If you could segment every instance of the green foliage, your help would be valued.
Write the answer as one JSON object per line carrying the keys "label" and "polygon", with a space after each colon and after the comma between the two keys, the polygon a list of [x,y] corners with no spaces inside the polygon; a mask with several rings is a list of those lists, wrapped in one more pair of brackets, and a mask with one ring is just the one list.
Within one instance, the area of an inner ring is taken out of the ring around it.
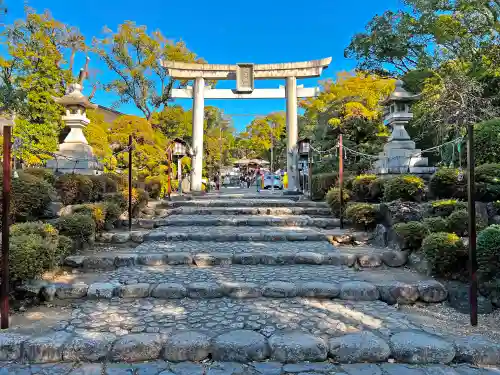
{"label": "green foliage", "polygon": [[369,228],[374,227],[377,222],[379,214],[379,206],[375,204],[363,203],[355,203],[348,206],[345,213],[346,218],[352,222],[355,226],[364,228],[365,229]]}
{"label": "green foliage", "polygon": [[[448,225],[448,230],[455,233],[460,236],[464,236],[468,234],[468,230],[469,220],[468,212],[465,210],[457,210],[452,213],[447,219]],[[476,223],[476,230],[479,231],[483,229],[487,226],[487,223],[482,222],[478,217]]]}
{"label": "green foliage", "polygon": [[442,200],[434,201],[430,203],[432,216],[449,217],[454,211],[461,210],[467,210],[467,204],[468,203],[452,199],[446,199]]}
{"label": "green foliage", "polygon": [[475,168],[475,177],[477,182],[494,183],[500,183],[500,163],[491,163],[489,164],[484,164],[480,165]]}
{"label": "green foliage", "polygon": [[464,178],[462,182],[458,180],[459,173],[459,169],[449,168],[440,168],[433,174],[430,180],[429,185],[429,189],[432,196],[436,198],[446,199],[449,198],[456,198],[465,197],[466,187],[466,182]]}
{"label": "green foliage", "polygon": [[384,188],[385,180],[382,178],[375,178],[377,179],[371,181],[369,187],[369,195],[371,199],[371,201],[376,202],[380,202],[383,198],[384,192]]}
{"label": "green foliage", "polygon": [[448,223],[446,219],[442,217],[427,217],[429,218],[424,218],[423,223],[427,228],[430,233],[446,232],[448,229]]}
{"label": "green foliage", "polygon": [[91,216],[86,214],[80,213],[76,213],[62,217],[58,221],[57,226],[59,230],[59,233],[70,238],[74,241],[75,246],[79,247],[85,244],[92,244],[95,238],[95,229],[96,225],[94,221]]}
{"label": "green foliage", "polygon": [[32,279],[40,276],[46,271],[51,270],[58,265],[62,258],[68,254],[68,243],[66,238],[58,235],[57,230],[50,225],[39,222],[31,222],[13,225],[11,229],[9,260],[9,266],[11,279],[16,281]]}
{"label": "green foliage", "polygon": [[52,185],[55,183],[56,179],[55,175],[53,170],[49,169],[41,168],[28,168],[23,170],[24,173],[27,173],[34,176],[39,178],[47,182]]}
{"label": "green foliage", "polygon": [[500,143],[500,120],[499,118],[482,122],[474,126],[475,158],[477,164],[498,163],[500,160],[500,149],[498,146]]}
{"label": "green foliage", "polygon": [[[145,183],[146,181],[145,189],[148,193],[150,198],[155,199],[159,199],[163,198],[167,195],[168,191],[168,178],[167,174],[162,176],[153,176],[146,178]],[[170,188],[174,191],[173,187]]]}
{"label": "green foliage", "polygon": [[479,233],[477,239],[477,257],[479,278],[482,282],[494,279],[498,279],[500,275],[500,225],[492,225]]}
{"label": "green foliage", "polygon": [[377,179],[377,175],[360,175],[355,177],[352,186],[352,191],[354,200],[359,201],[372,201],[371,193],[370,189],[371,183]]}
{"label": "green foliage", "polygon": [[494,163],[489,164],[485,164],[477,166],[475,170],[476,186],[476,199],[480,201],[488,202],[495,201],[500,199],[500,164]]}
{"label": "green foliage", "polygon": [[81,205],[74,207],[73,212],[76,214],[82,214],[90,216],[93,220],[95,224],[95,232],[101,232],[104,228],[104,226],[106,219],[107,214],[106,209],[107,206],[103,203],[95,203],[93,204],[87,204]]}
{"label": "green foliage", "polygon": [[[145,191],[146,190],[133,188],[132,191],[132,216],[134,217],[138,217],[141,211],[146,207],[149,200],[149,196],[147,192]],[[122,193],[128,203],[128,190],[124,190]]]}
{"label": "green foliage", "polygon": [[126,197],[125,193],[109,193],[104,195],[104,201],[106,202],[110,202],[116,204],[122,211],[122,212],[126,210],[128,205],[128,200]]}
{"label": "green foliage", "polygon": [[[20,172],[18,178],[12,179],[12,191],[10,212],[12,221],[22,221],[35,220],[43,217],[44,212],[50,203],[52,198],[55,194],[53,187],[45,181],[27,173]],[[0,184],[4,180],[0,174]]]}
{"label": "green foliage", "polygon": [[[327,193],[325,197],[325,200],[334,215],[339,215],[341,210],[340,203],[340,189],[336,187],[332,187]],[[344,210],[351,198],[349,190],[343,189],[343,196]]]}
{"label": "green foliage", "polygon": [[117,221],[123,212],[124,210],[117,204],[111,201],[107,201],[103,202],[105,214],[105,224],[112,225]]}
{"label": "green foliage", "polygon": [[312,193],[313,200],[320,200],[324,198],[327,193],[335,184],[337,180],[337,173],[323,173],[321,174],[314,174],[312,177],[312,189],[313,189]]}
{"label": "green foliage", "polygon": [[449,278],[454,278],[458,277],[465,271],[467,262],[467,252],[461,239],[456,234],[452,233],[438,232],[440,233],[433,233],[426,237],[422,243],[422,249],[426,259],[430,265],[432,273],[437,276]]}
{"label": "green foliage", "polygon": [[59,235],[58,249],[58,253],[62,258],[71,254],[73,249],[73,240],[67,236]]}
{"label": "green foliage", "polygon": [[83,131],[86,138],[90,145],[92,146],[95,156],[99,158],[104,167],[105,171],[110,171],[115,169],[117,165],[117,161],[113,154],[113,152],[109,138],[109,129],[112,125],[106,122],[105,123],[104,115],[97,110],[90,109],[85,112],[91,123],[84,128]]}
{"label": "green foliage", "polygon": [[58,177],[55,184],[55,187],[62,200],[65,205],[69,205],[86,203],[92,201],[94,197],[94,185],[89,176],[74,174],[65,174]]}
{"label": "green foliage", "polygon": [[415,201],[419,202],[422,198],[424,189],[424,181],[419,177],[411,175],[402,175],[386,180],[384,184],[384,201],[393,201],[399,199],[407,201]]}
{"label": "green foliage", "polygon": [[394,226],[394,231],[403,242],[404,249],[417,250],[421,247],[423,239],[429,234],[429,230],[426,224],[420,222],[414,221],[406,223],[399,223]]}

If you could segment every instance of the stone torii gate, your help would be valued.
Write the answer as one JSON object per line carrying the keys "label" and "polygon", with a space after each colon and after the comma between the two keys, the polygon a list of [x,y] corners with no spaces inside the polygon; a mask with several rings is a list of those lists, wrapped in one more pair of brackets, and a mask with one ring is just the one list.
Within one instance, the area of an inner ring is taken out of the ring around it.
{"label": "stone torii gate", "polygon": [[[286,98],[287,161],[288,185],[288,191],[296,191],[298,182],[297,157],[298,128],[297,121],[297,98],[313,97],[319,95],[319,88],[306,88],[297,85],[297,79],[319,77],[324,69],[331,63],[331,57],[325,59],[304,62],[271,64],[256,64],[242,63],[234,65],[183,63],[185,62],[162,61],[161,65],[167,70],[170,77],[181,80],[194,80],[194,87],[172,90],[172,98],[193,98],[192,145],[193,159],[191,181],[191,190],[197,192],[202,191],[203,126],[204,122],[204,99],[257,99]],[[285,79],[286,85],[277,89],[254,89],[254,79]],[[205,84],[205,80],[236,80],[236,89],[213,89]]]}

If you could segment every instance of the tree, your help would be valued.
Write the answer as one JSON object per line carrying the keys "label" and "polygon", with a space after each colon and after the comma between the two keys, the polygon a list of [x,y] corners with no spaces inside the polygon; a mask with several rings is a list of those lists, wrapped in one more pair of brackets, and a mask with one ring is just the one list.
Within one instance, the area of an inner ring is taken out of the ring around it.
{"label": "tree", "polygon": [[[25,20],[17,20],[13,25],[7,25],[3,34],[2,43],[8,52],[7,57],[0,57],[0,108],[4,111],[17,113],[16,124],[14,128],[14,135],[23,140],[24,147],[20,150],[20,155],[27,164],[38,164],[51,155],[57,148],[59,134],[64,125],[61,120],[62,108],[54,102],[53,97],[63,95],[67,85],[73,78],[72,73],[72,64],[73,58],[76,53],[85,49],[84,39],[77,30],[53,19],[49,13],[38,14],[27,7]],[[69,67],[63,58],[66,53],[70,56]]]}
{"label": "tree", "polygon": [[105,122],[103,115],[94,110],[87,110],[87,116],[91,123],[84,128],[84,134],[87,140],[92,147],[95,155],[103,164],[107,171],[111,171],[115,169],[117,165],[117,161],[113,154],[110,144],[109,135],[111,124]]}
{"label": "tree", "polygon": [[152,120],[155,113],[161,110],[171,99],[171,92],[175,85],[183,85],[187,82],[177,82],[169,77],[165,69],[159,64],[163,60],[203,63],[194,53],[190,51],[182,41],[174,42],[167,40],[159,30],[149,35],[145,26],[138,26],[133,22],[127,21],[118,27],[118,31],[114,33],[108,29],[106,37],[100,40],[94,39],[94,50],[107,65],[110,70],[116,74],[117,78],[105,85],[105,89],[116,93],[119,98],[117,104],[132,103],[142,112],[148,121]]}
{"label": "tree", "polygon": [[165,106],[162,111],[154,114],[152,122],[154,127],[160,129],[165,136],[170,139],[180,138],[186,141],[190,140],[192,136],[192,110],[186,111],[179,105],[174,105],[172,106]]}

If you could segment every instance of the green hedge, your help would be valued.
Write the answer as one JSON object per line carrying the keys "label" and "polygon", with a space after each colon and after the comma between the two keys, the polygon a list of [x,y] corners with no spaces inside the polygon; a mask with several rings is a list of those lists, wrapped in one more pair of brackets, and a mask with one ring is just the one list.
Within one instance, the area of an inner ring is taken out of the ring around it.
{"label": "green hedge", "polygon": [[[331,210],[334,215],[339,215],[341,210],[340,209],[340,189],[337,187],[332,187],[327,193],[325,199],[326,202],[329,206]],[[349,191],[345,190],[343,190],[343,196],[344,210],[351,198],[351,195]]]}
{"label": "green hedge", "polygon": [[477,238],[477,253],[478,271],[481,281],[484,282],[496,279],[500,279],[500,225],[492,225],[480,232]]}
{"label": "green hedge", "polygon": [[420,202],[422,199],[425,185],[423,180],[419,177],[411,175],[403,175],[387,179],[384,184],[384,200],[389,202],[390,201],[401,199],[405,201],[413,201]]}
{"label": "green hedge", "polygon": [[96,225],[93,219],[90,215],[82,213],[75,213],[60,218],[57,224],[60,234],[64,235],[72,239],[76,248],[80,248],[84,246],[93,244],[95,237],[95,231]]}
{"label": "green hedge", "polygon": [[440,199],[457,198],[463,199],[466,198],[466,179],[464,175],[462,181],[459,181],[459,170],[452,168],[439,168],[432,176],[429,182],[429,190],[432,197]]}
{"label": "green hedge", "polygon": [[375,226],[378,220],[379,216],[379,205],[375,204],[365,203],[353,203],[348,206],[345,213],[346,218],[352,222],[354,226],[360,228],[367,229],[371,228]]}
{"label": "green hedge", "polygon": [[337,173],[333,172],[334,173],[328,173],[314,174],[312,177],[312,196],[313,200],[320,200],[324,199],[326,194],[335,184],[337,180]]}
{"label": "green hedge", "polygon": [[431,271],[434,275],[447,278],[459,278],[463,277],[467,262],[468,256],[467,252],[461,239],[456,234],[452,233],[438,232],[440,233],[432,233],[423,240],[422,245],[422,249],[426,259],[431,267]]}
{"label": "green hedge", "polygon": [[352,183],[352,188],[353,200],[361,202],[368,202],[372,201],[371,193],[370,189],[372,182],[376,180],[378,176],[369,174],[360,175],[355,177]]}
{"label": "green hedge", "polygon": [[399,223],[395,225],[393,229],[398,236],[402,241],[403,249],[408,249],[413,251],[417,250],[421,247],[423,239],[430,233],[428,228],[425,223],[420,222],[416,221],[412,221],[407,223]]}

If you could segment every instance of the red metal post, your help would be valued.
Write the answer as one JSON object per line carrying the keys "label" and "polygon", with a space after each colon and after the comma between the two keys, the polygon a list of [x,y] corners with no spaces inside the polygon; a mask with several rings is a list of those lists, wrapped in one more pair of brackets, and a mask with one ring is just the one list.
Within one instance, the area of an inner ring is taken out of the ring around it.
{"label": "red metal post", "polygon": [[470,321],[472,326],[477,326],[478,322],[478,292],[477,269],[476,244],[476,222],[475,199],[475,166],[474,143],[474,132],[473,125],[468,125],[468,141],[467,145],[468,161],[468,222],[469,244],[469,264],[470,286],[469,291],[470,313]]}
{"label": "red metal post", "polygon": [[344,226],[343,213],[344,204],[343,195],[343,144],[343,137],[341,133],[339,136],[339,192],[340,214],[339,218],[340,220],[340,227],[342,230]]}
{"label": "red metal post", "polygon": [[129,231],[133,230],[132,229],[132,158],[133,139],[132,135],[129,135],[129,143],[128,147],[129,157],[128,174],[129,172],[128,181],[128,216],[129,224],[128,222]]}
{"label": "red metal post", "polygon": [[9,252],[10,206],[11,184],[11,126],[4,126],[3,131],[3,175],[2,224],[2,273],[1,277],[2,281],[0,295],[0,313],[1,317],[0,328],[6,330],[9,326],[9,285],[10,281],[9,276]]}

